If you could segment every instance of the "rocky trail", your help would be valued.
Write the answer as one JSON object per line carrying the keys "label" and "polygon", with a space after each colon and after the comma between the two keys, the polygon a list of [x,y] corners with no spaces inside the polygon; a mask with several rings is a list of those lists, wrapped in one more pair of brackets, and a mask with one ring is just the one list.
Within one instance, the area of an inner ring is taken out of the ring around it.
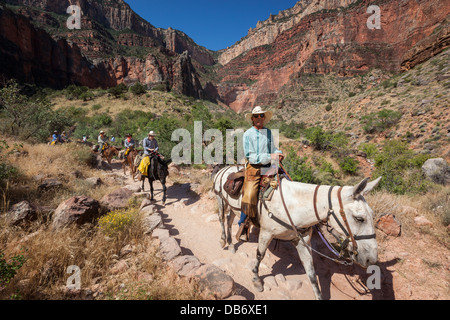
{"label": "rocky trail", "polygon": [[[313,291],[298,257],[296,250],[290,242],[278,242],[272,241],[260,266],[260,276],[263,280],[265,290],[261,292],[256,291],[251,281],[252,275],[251,270],[255,262],[257,244],[258,230],[254,227],[251,232],[249,242],[236,242],[234,235],[237,230],[237,218],[233,226],[233,242],[236,250],[235,254],[220,245],[221,227],[218,219],[215,195],[207,190],[199,194],[193,192],[194,184],[186,183],[173,183],[170,178],[167,184],[167,200],[164,206],[161,201],[162,195],[162,189],[160,182],[154,182],[155,194],[154,207],[162,219],[164,229],[168,230],[170,236],[176,240],[181,250],[181,256],[194,256],[203,264],[214,265],[221,269],[234,280],[234,287],[232,293],[232,298],[254,300],[303,300],[314,299]],[[393,299],[392,280],[383,278],[383,290],[369,290],[366,285],[367,279],[371,274],[367,274],[365,270],[356,265],[352,266],[342,266],[315,254],[314,259],[320,285],[324,299],[336,299],[340,300],[355,299]],[[313,237],[313,246],[326,254],[330,254],[318,237]],[[124,183],[138,188],[142,182],[134,182],[128,174]],[[113,173],[124,174],[118,166],[113,164]],[[137,194],[149,194],[149,186],[146,180],[145,191]],[[385,270],[389,263],[381,263],[380,268]]]}

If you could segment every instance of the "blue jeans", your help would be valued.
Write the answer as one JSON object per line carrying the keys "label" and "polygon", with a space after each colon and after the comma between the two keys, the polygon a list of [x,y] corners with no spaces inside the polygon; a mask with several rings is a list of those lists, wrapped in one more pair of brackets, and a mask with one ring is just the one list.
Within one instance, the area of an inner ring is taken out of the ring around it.
{"label": "blue jeans", "polygon": [[239,227],[245,220],[247,216],[244,212],[241,211],[240,221],[239,219],[238,223]]}

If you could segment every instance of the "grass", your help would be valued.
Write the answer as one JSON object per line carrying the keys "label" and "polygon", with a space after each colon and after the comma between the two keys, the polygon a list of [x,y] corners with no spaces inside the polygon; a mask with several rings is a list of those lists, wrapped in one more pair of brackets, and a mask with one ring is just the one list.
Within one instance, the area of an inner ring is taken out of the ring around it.
{"label": "grass", "polygon": [[450,248],[450,241],[447,228],[449,224],[448,218],[450,214],[449,211],[450,200],[448,188],[436,186],[434,189],[423,195],[396,195],[383,191],[374,192],[365,197],[374,212],[374,219],[377,220],[381,215],[391,213],[401,222],[402,228],[402,235],[407,237],[412,236],[416,233],[423,233],[423,227],[417,226],[414,222],[414,218],[418,216],[423,216],[434,224],[431,228],[426,227],[427,234],[447,248]]}
{"label": "grass", "polygon": [[[80,267],[81,279],[81,290],[92,289],[95,285],[101,293],[97,299],[198,299],[202,297],[195,283],[179,277],[167,268],[165,264],[158,255],[158,247],[156,243],[143,235],[140,220],[135,220],[129,227],[116,233],[114,237],[109,237],[100,229],[88,225],[81,228],[77,227],[67,228],[58,232],[52,231],[49,225],[40,225],[28,235],[22,231],[4,227],[0,233],[0,246],[7,256],[22,254],[28,259],[8,286],[0,292],[0,299],[8,299],[13,295],[22,299],[68,299],[72,297],[65,288],[69,276],[66,272],[67,266],[74,265]],[[129,268],[119,273],[115,273],[111,267],[115,265],[120,257],[121,250],[126,244],[131,244],[136,249],[126,260]],[[130,288],[125,293],[123,288]],[[143,279],[140,275],[147,275]]]}
{"label": "grass", "polygon": [[[104,195],[111,191],[114,187],[106,185],[102,185],[97,188],[93,188],[86,182],[84,178],[94,177],[94,176],[107,179],[107,175],[103,172],[98,171],[90,166],[92,153],[88,147],[80,145],[74,143],[63,145],[50,146],[45,144],[30,144],[21,142],[23,146],[20,150],[27,153],[27,156],[20,156],[10,155],[5,158],[18,170],[19,174],[17,178],[9,181],[8,189],[2,188],[4,200],[1,207],[6,209],[5,204],[6,201],[12,204],[25,199],[35,203],[39,206],[48,206],[55,207],[64,200],[73,196],[80,195],[85,195],[95,199],[99,199]],[[56,179],[62,182],[62,186],[56,190],[50,190],[43,192],[38,189],[39,184],[44,180],[49,178]],[[77,172],[82,173],[83,177],[77,178]],[[7,142],[12,145],[16,142],[12,139]]]}
{"label": "grass", "polygon": [[[26,260],[9,284],[0,288],[0,299],[83,299],[89,296],[89,290],[96,293],[95,299],[162,299],[169,300],[180,299],[189,300],[210,298],[197,288],[196,281],[178,277],[159,256],[159,243],[150,237],[144,235],[138,208],[140,203],[130,201],[128,210],[110,212],[92,224],[70,227],[58,232],[52,229],[50,217],[39,217],[26,229],[10,226],[6,222],[6,205],[2,206],[0,217],[0,252],[5,255],[6,262],[17,256],[23,256]],[[86,160],[90,152],[83,147],[72,144],[53,146],[23,143],[23,151],[29,152],[27,156],[7,156],[7,160],[18,169],[21,175],[7,184],[2,190],[4,203],[13,204],[24,199],[38,205],[54,208],[61,202],[75,195],[87,195],[97,200],[117,187],[117,185],[105,185],[94,188],[72,173],[79,170],[85,177],[96,176],[107,182],[108,174],[91,168]],[[75,294],[67,291],[66,284],[70,275],[66,273],[67,267],[72,265],[79,266],[81,273],[81,293]],[[55,177],[63,182],[62,188],[44,193],[37,191],[38,182],[32,178],[39,175]],[[114,272],[114,266],[125,259],[128,266],[125,270],[118,273]],[[124,257],[121,249],[128,245],[135,249]],[[13,145],[15,141],[9,138],[8,144]]]}

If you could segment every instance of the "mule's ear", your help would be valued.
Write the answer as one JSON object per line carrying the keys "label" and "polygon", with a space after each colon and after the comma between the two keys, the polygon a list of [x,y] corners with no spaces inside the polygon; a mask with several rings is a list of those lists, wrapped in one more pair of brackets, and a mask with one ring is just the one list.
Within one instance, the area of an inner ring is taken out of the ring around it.
{"label": "mule's ear", "polygon": [[354,199],[358,198],[359,195],[362,194],[362,193],[366,187],[369,179],[371,179],[368,177],[364,179],[358,184],[359,185],[354,186],[353,191],[353,197]]}
{"label": "mule's ear", "polygon": [[370,178],[366,178],[360,182],[357,186],[354,187],[353,194],[353,198],[356,199],[359,195],[363,195],[363,196],[373,190],[378,184],[382,177],[381,176],[376,179],[376,180],[369,182],[368,182]]}
{"label": "mule's ear", "polygon": [[373,181],[369,182],[365,188],[364,189],[362,193],[364,195],[372,191],[378,184],[382,178],[382,176],[379,177]]}

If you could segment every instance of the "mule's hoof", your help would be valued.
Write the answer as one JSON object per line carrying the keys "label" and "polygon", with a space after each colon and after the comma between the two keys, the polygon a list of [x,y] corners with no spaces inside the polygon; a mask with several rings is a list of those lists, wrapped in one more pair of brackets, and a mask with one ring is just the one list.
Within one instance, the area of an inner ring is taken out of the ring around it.
{"label": "mule's hoof", "polygon": [[231,244],[228,246],[228,250],[234,254],[236,253],[236,250],[234,244]]}
{"label": "mule's hoof", "polygon": [[224,248],[226,245],[226,241],[223,239],[221,239],[220,242],[221,247]]}
{"label": "mule's hoof", "polygon": [[263,292],[264,290],[262,282],[260,279],[256,279],[258,280],[253,280],[253,284],[255,288],[258,292]]}

